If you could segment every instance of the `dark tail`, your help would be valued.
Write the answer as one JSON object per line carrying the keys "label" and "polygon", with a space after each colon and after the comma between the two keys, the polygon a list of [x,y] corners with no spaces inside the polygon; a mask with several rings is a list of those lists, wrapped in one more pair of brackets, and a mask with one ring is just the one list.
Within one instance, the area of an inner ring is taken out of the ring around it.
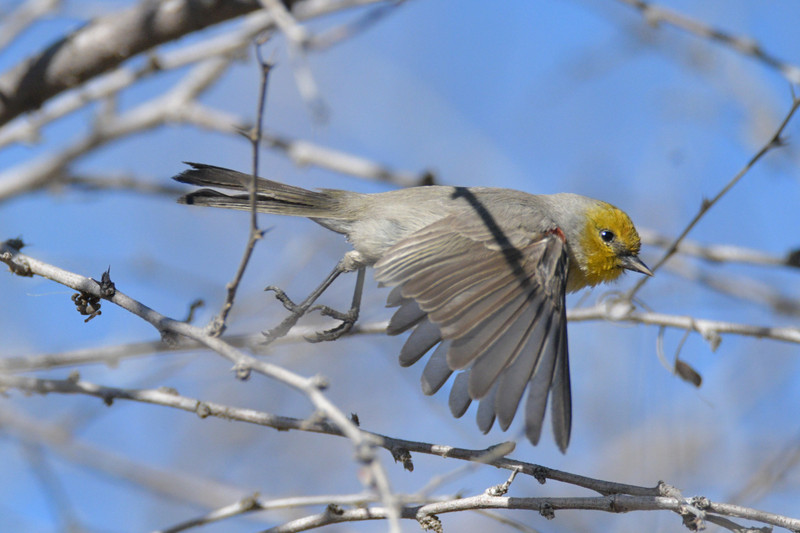
{"label": "dark tail", "polygon": [[[250,198],[247,192],[252,179],[250,175],[216,166],[187,162],[192,168],[184,171],[172,179],[179,182],[194,185],[244,191],[244,194],[229,195],[210,189],[201,189],[188,194],[178,199],[178,203],[243,210],[250,210]],[[337,218],[338,203],[333,194],[323,191],[311,191],[258,177],[256,183],[258,212],[321,218]]]}

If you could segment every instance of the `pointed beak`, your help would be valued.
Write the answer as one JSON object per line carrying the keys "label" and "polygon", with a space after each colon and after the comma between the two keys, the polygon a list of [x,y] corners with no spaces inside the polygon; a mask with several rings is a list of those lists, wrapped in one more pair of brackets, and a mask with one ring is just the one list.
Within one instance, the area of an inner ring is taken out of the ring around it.
{"label": "pointed beak", "polygon": [[638,256],[634,255],[624,256],[621,260],[622,266],[625,269],[641,273],[650,276],[654,275],[652,271],[646,266],[644,262],[640,260]]}

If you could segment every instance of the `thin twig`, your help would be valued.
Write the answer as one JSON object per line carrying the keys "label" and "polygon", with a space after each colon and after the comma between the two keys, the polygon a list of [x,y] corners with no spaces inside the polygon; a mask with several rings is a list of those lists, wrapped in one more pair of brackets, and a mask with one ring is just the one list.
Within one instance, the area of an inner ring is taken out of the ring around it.
{"label": "thin twig", "polygon": [[693,317],[651,312],[631,311],[629,305],[625,309],[620,302],[620,309],[616,310],[615,304],[601,304],[588,308],[573,309],[568,312],[568,317],[571,322],[603,319],[623,323],[644,324],[696,331],[702,335],[711,345],[714,350],[721,340],[721,334],[733,334],[757,338],[765,338],[794,343],[800,343],[800,328],[794,327],[783,327],[761,326],[731,322],[703,319]]}
{"label": "thin twig", "polygon": [[10,43],[20,34],[40,19],[55,10],[61,2],[61,0],[25,0],[18,7],[9,13],[3,14],[0,29],[0,49],[4,48]]}
{"label": "thin twig", "polygon": [[104,99],[114,96],[138,82],[165,71],[169,71],[205,61],[213,57],[236,57],[249,45],[254,37],[263,32],[272,25],[272,19],[267,13],[258,12],[244,17],[240,25],[233,30],[224,34],[215,36],[175,49],[154,51],[149,54],[146,63],[140,66],[125,65],[95,78],[89,83],[74,88],[50,100],[41,108],[29,114],[17,118],[0,129],[0,148],[15,143],[34,143],[40,138],[43,128],[57,120]]}
{"label": "thin twig", "polygon": [[250,223],[247,243],[233,280],[227,284],[227,295],[220,311],[209,325],[209,330],[213,335],[218,336],[222,334],[226,328],[226,320],[233,306],[237,291],[253,253],[256,244],[263,236],[263,231],[258,229],[257,183],[259,167],[259,147],[263,124],[263,119],[266,103],[269,74],[273,66],[271,62],[262,60],[260,53],[260,43],[255,43],[256,52],[261,76],[259,94],[257,102],[257,117],[255,129],[251,132],[250,139],[252,146],[253,161],[251,179],[248,183],[248,190],[250,198]]}
{"label": "thin twig", "polygon": [[[800,105],[800,98],[794,98],[790,109],[777,129],[768,141],[722,189],[710,200],[704,198],[697,213],[667,250],[659,261],[650,269],[655,272],[671,257],[676,253],[682,241],[712,207],[734,187],[762,157],[773,149],[783,145],[781,135]],[[642,276],[626,295],[627,300],[631,301],[644,284],[651,278]]]}
{"label": "thin twig", "polygon": [[[541,466],[505,458],[496,458],[486,464],[512,471],[512,476],[519,474],[534,476],[537,480],[554,479],[596,491],[604,496],[591,498],[503,498],[486,493],[470,498],[430,503],[419,506],[403,506],[399,511],[400,517],[417,519],[434,514],[472,509],[530,509],[541,511],[543,504],[551,511],[561,509],[589,509],[614,512],[667,509],[679,512],[686,506],[702,511],[754,520],[795,530],[800,526],[800,520],[741,506],[712,502],[704,498],[682,499],[666,485],[649,488],[608,482],[549,469]],[[116,400],[129,400],[171,407],[194,413],[203,418],[212,416],[272,427],[285,431],[291,429],[323,433],[342,436],[341,429],[321,421],[295,419],[183,397],[173,390],[134,390],[100,386],[75,379],[53,380],[28,377],[0,375],[0,387],[18,389],[32,393],[84,394],[100,398],[109,406]],[[385,448],[391,451],[400,445],[408,449],[429,453],[438,450],[437,455],[471,461],[483,462],[486,450],[463,450],[445,446],[400,440],[376,434],[369,434]],[[268,531],[301,531],[335,522],[320,522],[319,514],[314,519],[291,522]],[[218,519],[253,510],[257,502],[247,500],[249,505],[236,504],[231,508],[220,509]],[[372,518],[387,518],[391,515],[384,509]],[[364,519],[352,515],[347,521]],[[397,504],[404,503],[404,499],[398,497]],[[312,504],[305,500],[304,505]]]}
{"label": "thin twig", "polygon": [[119,115],[106,112],[99,116],[92,131],[72,142],[60,150],[48,156],[27,164],[23,164],[0,173],[0,201],[47,185],[56,177],[64,175],[67,167],[77,159],[96,149],[122,137],[157,127],[174,119],[179,114],[182,107],[201,94],[222,75],[230,65],[232,59],[224,57],[212,57],[194,67],[177,85],[167,92]]}
{"label": "thin twig", "polygon": [[127,59],[161,44],[206,27],[256,10],[260,5],[255,1],[210,3],[176,0],[172,2],[140,2],[129,8],[97,18],[81,27],[67,38],[59,39],[35,56],[20,62],[13,68],[0,75],[3,97],[0,101],[0,126],[28,111],[39,108],[48,100],[64,91],[82,84],[98,75],[116,68]]}
{"label": "thin twig", "polygon": [[327,495],[266,499],[256,495],[246,497],[230,505],[224,506],[204,515],[153,533],[176,533],[200,526],[224,520],[251,512],[281,509],[294,509],[299,507],[320,506],[330,507],[355,506],[362,507],[370,503],[376,502],[375,495],[368,493],[359,494]]}
{"label": "thin twig", "polygon": [[[195,351],[204,347],[201,343],[188,339],[182,339],[175,344],[166,344],[159,340],[137,342],[109,345],[59,352],[19,356],[8,356],[0,358],[0,372],[9,373],[31,372],[31,371],[99,364],[115,367],[124,360],[139,357],[156,355],[166,352],[178,352]],[[318,332],[321,326],[297,325],[292,331],[269,346],[265,345],[263,333],[259,332],[253,334],[229,335],[221,337],[224,341],[232,346],[245,349],[254,354],[267,354],[274,346],[301,342],[306,343],[306,337]],[[379,321],[355,325],[346,335],[384,335],[388,321]]]}
{"label": "thin twig", "polygon": [[[668,510],[680,514],[686,514],[691,504],[673,497],[665,496],[647,497],[623,495],[617,495],[601,497],[523,498],[497,497],[484,494],[455,500],[427,504],[420,506],[403,506],[402,518],[418,520],[424,528],[426,519],[432,519],[438,522],[437,515],[446,513],[482,509],[526,509],[538,512],[549,519],[555,518],[555,511],[568,509],[577,510],[591,510],[615,513],[638,511]],[[297,519],[267,530],[263,533],[295,533],[338,523],[371,520],[385,519],[387,515],[386,510],[375,506],[356,509],[342,509],[335,513],[326,512]],[[727,504],[718,504],[705,500],[706,504],[718,514],[737,513],[728,516],[736,516],[795,531],[800,527],[800,520],[793,518],[746,508],[735,509]]]}
{"label": "thin twig", "polygon": [[23,409],[15,409],[4,402],[0,408],[0,421],[4,433],[25,444],[45,445],[53,452],[71,463],[118,479],[122,482],[140,487],[144,490],[161,498],[167,498],[207,508],[213,508],[219,505],[219,501],[232,501],[242,497],[247,493],[240,488],[176,469],[158,468],[141,461],[135,461],[129,456],[95,446],[76,436],[73,427],[66,428],[67,424],[58,424],[48,423],[40,417],[26,416]]}
{"label": "thin twig", "polygon": [[310,35],[306,28],[300,25],[280,0],[260,0],[261,4],[272,14],[276,24],[286,36],[288,41],[288,51],[292,66],[292,70],[298,90],[311,111],[313,118],[320,122],[327,120],[329,112],[319,90],[307,60],[307,44],[310,40]]}
{"label": "thin twig", "polygon": [[[181,396],[178,392],[172,389],[124,389],[99,385],[82,381],[76,375],[74,379],[58,380],[44,379],[22,376],[0,376],[0,387],[40,394],[81,394],[99,398],[109,405],[118,400],[132,401],[168,407],[192,413],[203,418],[214,417],[272,428],[282,431],[294,430],[342,437],[347,435],[340,428],[326,420],[315,418],[305,420]],[[592,490],[602,495],[621,494],[652,496],[660,494],[659,487],[644,487],[601,480],[557,470],[502,456],[514,451],[514,443],[504,443],[485,449],[468,449],[397,438],[362,430],[371,442],[393,453],[401,449],[414,453],[419,453],[492,466],[535,478],[542,483],[549,479]],[[417,499],[428,499],[428,489],[417,493]]]}
{"label": "thin twig", "polygon": [[[780,267],[787,266],[796,268],[799,266],[792,262],[788,254],[784,256],[777,256],[759,250],[736,245],[724,244],[704,244],[684,238],[678,245],[677,254],[695,257],[716,263],[736,263],[763,266],[775,266]],[[659,233],[649,228],[639,228],[639,233],[644,244],[665,248],[669,248],[674,245],[674,237]]]}
{"label": "thin twig", "polygon": [[752,38],[739,36],[720,30],[679,13],[642,0],[617,0],[639,10],[648,24],[655,26],[662,24],[669,25],[699,37],[712,40],[743,54],[750,56],[764,64],[778,71],[792,84],[800,84],[800,67],[786,62],[767,52]]}
{"label": "thin twig", "polygon": [[[165,343],[175,343],[175,336],[183,336],[199,342],[235,364],[234,370],[240,379],[248,379],[251,370],[284,383],[304,394],[315,408],[330,420],[354,444],[356,459],[368,467],[374,478],[364,482],[369,486],[372,481],[386,479],[385,471],[376,457],[374,439],[359,428],[322,393],[328,382],[320,377],[306,378],[276,365],[266,363],[235,348],[200,328],[169,318],[116,290],[110,295],[102,292],[99,282],[59,268],[26,255],[5,243],[0,243],[0,260],[8,265],[14,273],[23,276],[40,276],[71,288],[83,294],[109,301],[149,322],[160,332]],[[379,482],[377,488],[384,502],[392,502],[392,497]]]}

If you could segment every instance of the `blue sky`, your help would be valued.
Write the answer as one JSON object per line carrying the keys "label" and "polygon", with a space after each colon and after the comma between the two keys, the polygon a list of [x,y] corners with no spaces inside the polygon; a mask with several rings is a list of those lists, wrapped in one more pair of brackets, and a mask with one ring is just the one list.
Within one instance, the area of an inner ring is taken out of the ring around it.
{"label": "blue sky", "polygon": [[[331,115],[327,123],[315,123],[297,90],[282,37],[265,46],[279,59],[271,79],[265,124],[270,131],[345,151],[409,172],[434,171],[440,183],[508,187],[538,193],[570,191],[604,199],[626,210],[640,227],[676,236],[704,200],[722,188],[769,137],[791,105],[789,84],[774,70],[717,44],[669,28],[653,29],[633,9],[613,0],[555,2],[515,1],[489,3],[416,0],[404,5],[367,32],[308,59]],[[714,353],[698,334],[690,334],[680,355],[703,374],[704,386],[697,391],[669,374],[656,359],[657,328],[606,323],[573,323],[569,328],[574,397],[573,441],[567,455],[560,455],[547,429],[538,448],[521,440],[514,457],[590,476],[652,487],[661,478],[690,494],[728,501],[786,450],[797,446],[798,346],[727,335]],[[0,203],[1,239],[23,235],[31,255],[96,279],[109,265],[118,288],[167,315],[181,318],[195,297],[207,300],[198,322],[208,321],[220,304],[246,239],[246,217],[239,213],[187,208],[165,196],[67,191],[58,195],[40,192]],[[68,421],[78,439],[138,462],[273,496],[360,491],[348,442],[330,437],[289,434],[189,416],[158,407],[117,403],[110,410],[91,398],[26,397],[14,392],[0,406],[52,425]],[[276,348],[268,359],[304,375],[323,374],[331,379],[330,396],[346,412],[358,412],[365,428],[391,435],[476,448],[517,437],[520,425],[484,436],[474,427],[474,410],[460,420],[450,419],[444,394],[427,399],[419,391],[420,366],[401,370],[395,360],[403,340],[374,336],[321,345],[300,344]],[[158,338],[150,326],[110,305],[88,325],[72,308],[69,290],[43,280],[0,275],[0,358]],[[788,147],[765,157],[689,235],[698,242],[738,245],[781,256],[800,245],[797,119],[787,128]],[[282,309],[261,288],[276,283],[298,297],[310,291],[348,247],[342,239],[306,221],[263,216],[260,223],[271,230],[259,244],[231,320],[231,332],[257,332],[279,321]],[[138,388],[173,386],[182,394],[292,416],[309,416],[309,405],[299,394],[264,378],[238,383],[221,357],[201,353],[157,356],[80,369],[83,379],[111,386]],[[74,170],[96,173],[128,173],[162,184],[183,168],[182,161],[198,161],[249,170],[251,148],[242,139],[176,125],[124,139],[76,162]],[[62,455],[44,447],[43,456],[63,486],[72,509],[89,531],[140,531],[163,527],[201,513],[201,507],[149,495],[134,483],[77,467]],[[661,3],[717,28],[756,39],[763,48],[789,63],[800,64],[797,2],[726,1]],[[795,326],[798,319],[707,288],[665,269],[638,296],[654,311],[752,324]],[[11,431],[0,439],[1,530],[56,531],[63,527],[17,436]],[[665,513],[614,515],[565,512],[549,523],[530,513],[509,513],[540,531],[675,531],[679,518]],[[67,2],[63,13],[35,26],[0,55],[1,72],[82,23],[87,12],[106,13],[126,3]],[[302,186],[377,191],[391,187],[315,168],[297,168],[281,154],[264,151],[261,163],[262,175]],[[204,104],[250,119],[254,115],[258,73],[252,61],[237,64],[203,99]],[[88,111],[65,119],[44,131],[41,144],[0,150],[0,172],[61,147],[87,128]],[[756,280],[798,298],[797,272],[743,265],[717,265],[684,259],[708,275]],[[796,467],[786,467],[783,479],[761,496],[748,495],[732,502],[797,517],[800,488]],[[400,472],[387,455],[384,462],[398,491],[418,491],[430,477],[459,467],[457,463],[416,456],[415,473]],[[179,76],[168,72],[122,94],[118,105],[126,110],[174,84]],[[471,494],[504,480],[502,473],[478,468],[440,489]],[[385,295],[369,278],[362,319],[386,320]],[[581,494],[571,487],[517,480],[511,495]],[[258,523],[245,519],[208,527],[203,531],[248,531],[287,520],[289,514],[274,513]],[[446,527],[483,532],[495,522],[469,515],[444,517]],[[353,279],[337,282],[323,303],[345,307]],[[570,298],[571,305],[594,304],[609,288]],[[317,31],[353,18],[349,13],[309,24]],[[674,354],[684,332],[666,331],[666,354]],[[377,524],[356,524],[329,531],[374,531]],[[643,260],[654,264],[662,251],[645,246]],[[636,280],[630,274],[613,289],[626,289]],[[37,374],[64,379],[68,369]],[[119,521],[132,508],[136,516]]]}

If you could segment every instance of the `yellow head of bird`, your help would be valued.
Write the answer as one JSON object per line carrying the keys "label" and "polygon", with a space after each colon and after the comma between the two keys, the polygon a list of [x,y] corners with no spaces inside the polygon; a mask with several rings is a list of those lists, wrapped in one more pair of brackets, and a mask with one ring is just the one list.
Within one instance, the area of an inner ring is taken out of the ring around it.
{"label": "yellow head of bird", "polygon": [[575,254],[578,259],[578,265],[571,265],[569,284],[570,290],[576,290],[584,286],[594,286],[598,284],[615,280],[627,269],[650,275],[653,274],[638,257],[641,245],[640,237],[628,215],[621,210],[607,203],[599,201],[586,210],[585,223]]}

